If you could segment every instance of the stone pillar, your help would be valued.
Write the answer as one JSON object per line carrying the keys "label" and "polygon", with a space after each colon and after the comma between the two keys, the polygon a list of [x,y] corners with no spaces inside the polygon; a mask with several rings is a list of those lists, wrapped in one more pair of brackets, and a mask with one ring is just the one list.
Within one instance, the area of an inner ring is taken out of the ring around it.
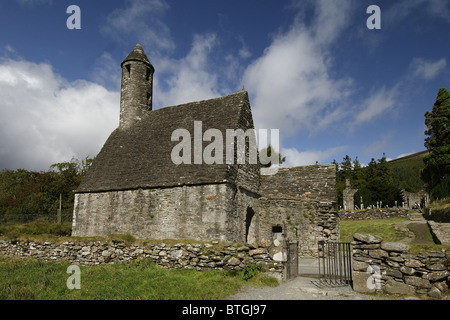
{"label": "stone pillar", "polygon": [[354,194],[359,190],[355,189],[351,189],[350,180],[348,179],[346,179],[346,187],[343,191],[344,210],[346,211],[349,210],[353,211],[354,209]]}

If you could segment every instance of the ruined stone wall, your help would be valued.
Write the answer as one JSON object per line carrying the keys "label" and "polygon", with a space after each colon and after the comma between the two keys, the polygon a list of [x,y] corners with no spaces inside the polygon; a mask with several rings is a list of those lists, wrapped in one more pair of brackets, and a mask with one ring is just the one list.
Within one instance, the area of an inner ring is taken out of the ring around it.
{"label": "ruined stone wall", "polygon": [[260,240],[271,242],[275,232],[281,232],[285,234],[285,238],[294,241],[298,241],[299,251],[299,256],[316,256],[318,249],[318,241],[325,240],[339,240],[339,218],[336,208],[336,188],[335,165],[317,165],[289,168],[282,168],[274,175],[262,176],[261,197],[259,205],[260,219]]}
{"label": "ruined stone wall", "polygon": [[429,201],[429,197],[426,191],[422,191],[415,193],[411,192],[407,192],[407,191],[402,189],[401,192],[403,200],[403,205],[407,208],[411,209],[412,208],[422,207],[428,203]]}
{"label": "ruined stone wall", "polygon": [[[180,239],[229,241],[244,242],[245,238],[245,219],[249,206],[257,214],[257,196],[249,192],[245,192],[230,184],[216,184],[214,185],[182,186],[182,187],[145,189],[90,193],[80,193],[75,195],[73,227],[72,236],[107,236],[111,234],[129,234],[141,239]],[[251,231],[256,232],[254,222]],[[253,222],[258,220],[255,214]]]}

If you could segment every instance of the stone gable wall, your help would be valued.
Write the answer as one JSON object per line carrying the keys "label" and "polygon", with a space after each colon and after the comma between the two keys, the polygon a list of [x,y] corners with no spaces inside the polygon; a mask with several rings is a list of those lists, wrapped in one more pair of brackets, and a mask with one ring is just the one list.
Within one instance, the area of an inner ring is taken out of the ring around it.
{"label": "stone gable wall", "polygon": [[261,197],[259,202],[260,222],[260,240],[265,241],[271,241],[274,235],[273,231],[281,230],[287,240],[298,241],[299,256],[304,257],[317,256],[319,241],[326,240],[339,241],[339,218],[336,208],[336,181],[334,165],[315,165],[309,166],[286,168],[282,168],[274,175],[262,176]]}

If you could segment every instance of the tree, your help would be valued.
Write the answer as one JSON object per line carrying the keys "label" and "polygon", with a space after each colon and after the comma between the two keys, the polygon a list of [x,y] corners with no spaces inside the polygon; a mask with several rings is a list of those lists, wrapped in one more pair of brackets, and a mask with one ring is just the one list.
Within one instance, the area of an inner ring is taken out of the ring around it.
{"label": "tree", "polygon": [[346,155],[340,165],[340,167],[343,173],[344,178],[349,178],[351,177],[352,167],[352,163],[351,158],[347,155]]}
{"label": "tree", "polygon": [[51,214],[55,214],[59,204],[60,194],[62,199],[62,214],[70,214],[73,210],[74,195],[73,191],[77,188],[93,159],[87,158],[83,160],[73,159],[69,162],[58,163],[51,165],[50,170],[46,172],[36,172],[19,169],[15,171],[9,170],[4,170],[0,172],[0,215],[11,215],[18,214],[22,215],[35,214],[42,215]]}
{"label": "tree", "polygon": [[271,160],[272,156],[272,152],[274,152],[274,158],[276,158],[276,154],[278,154],[278,164],[281,165],[286,159],[286,157],[282,157],[280,153],[273,151],[271,145],[270,145],[266,148],[262,149],[259,153],[259,161],[262,167],[266,167],[267,168],[271,166],[272,164]]}
{"label": "tree", "polygon": [[442,183],[447,183],[450,175],[450,93],[444,88],[440,88],[431,112],[427,111],[425,114],[425,124],[428,128],[425,132],[426,137],[424,145],[430,153],[424,157],[425,168],[421,171],[421,179],[427,184],[427,188],[431,195],[431,199],[441,198],[450,196],[450,190],[439,185]]}
{"label": "tree", "polygon": [[347,154],[339,166],[336,160],[333,161],[337,168],[336,179],[337,197],[338,205],[343,206],[343,200],[342,193],[345,188],[345,180],[349,178],[353,189],[358,189],[354,196],[354,202],[359,208],[361,205],[361,197],[363,200],[365,208],[366,207],[380,201],[387,205],[392,206],[397,202],[401,202],[400,190],[395,184],[393,180],[391,171],[384,153],[383,157],[377,160],[372,158],[368,165],[363,168],[357,156],[353,162]]}

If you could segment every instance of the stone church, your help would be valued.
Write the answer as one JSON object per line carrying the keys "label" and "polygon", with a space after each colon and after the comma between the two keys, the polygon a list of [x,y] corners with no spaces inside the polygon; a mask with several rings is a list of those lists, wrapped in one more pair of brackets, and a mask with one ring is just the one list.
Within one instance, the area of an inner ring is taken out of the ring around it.
{"label": "stone church", "polygon": [[[281,234],[299,242],[300,255],[313,251],[318,240],[339,238],[339,219],[336,209],[336,192],[335,169],[331,164],[291,168],[281,168],[277,174],[270,176],[261,176],[259,164],[237,161],[208,164],[204,162],[196,163],[194,151],[190,163],[175,163],[171,155],[178,141],[172,137],[174,130],[184,129],[192,133],[199,129],[193,124],[201,122],[202,133],[209,129],[219,130],[225,138],[227,129],[254,129],[252,113],[247,91],[243,91],[221,97],[152,110],[152,93],[154,68],[139,43],[121,64],[122,71],[119,127],[112,132],[75,193],[72,236],[107,236],[111,234],[130,234],[141,239],[176,239],[209,240],[249,243],[270,243],[274,235]],[[212,142],[199,140],[192,134],[190,138],[192,147],[199,143],[202,150]],[[250,152],[248,139],[244,153],[247,160]],[[223,154],[225,158],[228,140],[223,146]]]}

